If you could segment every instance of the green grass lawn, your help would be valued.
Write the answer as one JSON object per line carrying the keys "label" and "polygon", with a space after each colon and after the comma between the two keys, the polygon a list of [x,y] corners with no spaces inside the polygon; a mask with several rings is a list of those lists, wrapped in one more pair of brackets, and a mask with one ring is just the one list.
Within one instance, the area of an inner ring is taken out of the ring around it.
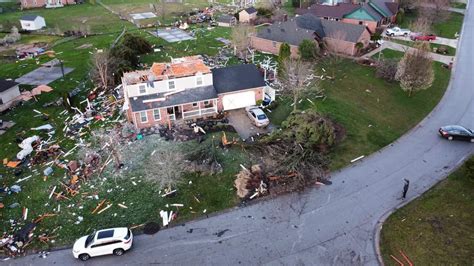
{"label": "green grass lawn", "polygon": [[[304,97],[298,108],[303,109],[311,108],[329,116],[342,125],[347,131],[346,139],[336,147],[331,154],[332,160],[331,168],[336,169],[346,166],[352,159],[362,155],[368,155],[391,143],[408,130],[413,127],[429,113],[441,98],[449,82],[450,72],[439,64],[435,64],[435,81],[432,87],[425,91],[420,92],[411,97],[402,91],[397,83],[390,83],[375,77],[375,69],[360,65],[348,60],[343,60],[333,68],[325,67],[327,75],[336,77],[334,81],[327,79],[321,82],[321,87],[325,89],[326,98],[320,99],[309,98],[316,104],[312,104]],[[280,124],[292,110],[287,99],[280,102],[279,106],[268,115],[273,123]],[[400,58],[403,53],[384,49],[384,57]],[[316,67],[317,71],[322,74],[321,67]]]}
{"label": "green grass lawn", "polygon": [[[412,260],[415,265],[471,265],[474,261],[474,193],[474,176],[471,169],[470,176],[465,165],[453,173],[445,180],[423,195],[391,215],[383,225],[380,245],[385,265],[399,265],[389,256],[392,255],[401,258],[399,251],[400,249]],[[474,156],[471,160],[471,168],[474,160]]]}
{"label": "green grass lawn", "polygon": [[89,28],[91,33],[106,33],[120,31],[124,26],[129,27],[133,27],[130,23],[120,20],[119,17],[111,13],[101,6],[84,3],[86,4],[73,5],[55,9],[49,9],[43,8],[21,11],[7,13],[0,15],[0,23],[5,29],[9,29],[14,25],[20,28],[19,19],[23,16],[29,14],[44,16],[47,27],[44,31],[56,33],[63,32],[67,30],[79,30],[82,28]]}
{"label": "green grass lawn", "polygon": [[[431,50],[433,53],[435,49],[438,49],[442,47],[446,48],[448,50],[448,54],[446,55],[453,56],[456,54],[456,48],[454,48],[450,46],[437,44],[435,43],[430,43]],[[388,39],[392,42],[398,43],[404,45],[412,47],[414,46],[416,42],[402,40],[394,38],[393,38]]]}
{"label": "green grass lawn", "polygon": [[450,2],[450,6],[454,8],[465,9],[466,9],[466,4],[464,3],[454,2]]}
{"label": "green grass lawn", "polygon": [[[433,33],[440,37],[449,38],[454,39],[456,33],[460,33],[461,31],[464,15],[455,12],[451,12],[448,21],[442,22],[432,24],[432,29]],[[402,23],[401,22],[400,27],[405,28],[410,28],[412,23],[416,20],[417,16],[417,12],[415,10],[414,12],[406,13]]]}

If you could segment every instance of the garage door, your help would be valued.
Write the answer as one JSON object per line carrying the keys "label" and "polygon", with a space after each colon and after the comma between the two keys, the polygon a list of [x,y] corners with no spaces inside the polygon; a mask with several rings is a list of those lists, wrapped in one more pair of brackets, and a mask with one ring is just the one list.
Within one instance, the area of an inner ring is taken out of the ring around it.
{"label": "garage door", "polygon": [[224,110],[230,110],[242,108],[256,104],[255,97],[255,92],[253,91],[246,91],[248,92],[244,92],[227,95],[223,96],[223,106]]}

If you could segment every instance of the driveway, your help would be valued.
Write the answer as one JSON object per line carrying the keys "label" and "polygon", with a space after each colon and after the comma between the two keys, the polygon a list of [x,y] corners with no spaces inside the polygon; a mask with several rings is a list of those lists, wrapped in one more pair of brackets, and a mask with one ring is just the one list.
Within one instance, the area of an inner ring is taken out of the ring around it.
{"label": "driveway", "polygon": [[[474,96],[472,92],[474,56],[474,10],[470,1],[458,52],[458,59],[455,64],[449,87],[438,106],[422,121],[404,136],[380,151],[352,165],[332,174],[333,185],[308,190],[304,193],[296,193],[263,201],[244,208],[239,208],[205,219],[194,221],[162,231],[153,236],[142,235],[135,238],[135,247],[127,254],[119,258],[111,256],[91,260],[90,265],[148,265],[153,264],[170,265],[379,265],[375,248],[374,233],[380,218],[386,213],[398,207],[403,202],[397,199],[401,196],[404,177],[411,180],[407,201],[413,200],[444,178],[474,152],[474,144],[456,141],[450,142],[440,138],[436,132],[439,126],[447,124],[461,124],[474,129]],[[9,261],[5,264],[32,265],[71,265],[80,263],[72,258],[71,249],[52,252],[45,260],[34,255]]]}
{"label": "driveway", "polygon": [[[429,43],[431,43],[449,46],[457,49],[458,39],[451,39],[440,37],[435,37],[437,38]],[[385,38],[386,41],[390,41],[390,39],[396,39],[413,42],[410,38],[410,37],[401,36],[397,36],[395,37],[389,37]]]}
{"label": "driveway", "polygon": [[261,134],[265,134],[270,133],[274,126],[270,124],[267,128],[259,128],[252,124],[251,120],[247,115],[245,109],[238,109],[236,110],[228,111],[227,117],[230,123],[235,129],[239,135],[243,140],[247,140],[249,137],[254,136]]}

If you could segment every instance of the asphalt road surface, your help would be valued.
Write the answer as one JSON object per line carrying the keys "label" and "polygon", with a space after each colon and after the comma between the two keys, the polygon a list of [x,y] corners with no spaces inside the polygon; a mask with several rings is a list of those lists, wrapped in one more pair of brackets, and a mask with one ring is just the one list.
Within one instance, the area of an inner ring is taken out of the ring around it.
{"label": "asphalt road surface", "polygon": [[[474,11],[471,4],[465,16],[464,28],[457,55],[456,68],[448,90],[440,103],[430,115],[417,126],[393,144],[353,165],[333,174],[333,185],[309,190],[303,194],[293,194],[277,198],[184,225],[161,231],[153,236],[139,236],[135,239],[134,248],[122,257],[111,256],[94,258],[85,263],[90,265],[141,264],[180,265],[258,265],[262,264],[277,265],[339,265],[343,264],[362,265],[378,265],[373,238],[375,227],[380,217],[400,204],[404,177],[410,179],[411,183],[408,193],[408,200],[424,192],[441,180],[474,151],[474,144],[466,142],[450,142],[437,136],[437,128],[447,124],[460,124],[474,128],[474,37]],[[69,265],[82,263],[73,259],[70,249],[51,253],[47,258],[43,259],[35,255],[5,262],[10,264],[33,265]],[[222,235],[216,233],[226,230]]]}

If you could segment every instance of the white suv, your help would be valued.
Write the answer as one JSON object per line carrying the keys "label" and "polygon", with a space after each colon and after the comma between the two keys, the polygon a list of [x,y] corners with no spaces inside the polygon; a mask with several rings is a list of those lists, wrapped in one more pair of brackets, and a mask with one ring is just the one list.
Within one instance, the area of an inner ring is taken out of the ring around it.
{"label": "white suv", "polygon": [[101,230],[80,238],[74,243],[73,250],[73,257],[81,259],[79,260],[85,261],[92,257],[113,254],[119,256],[123,255],[125,251],[129,250],[132,246],[133,238],[132,232],[127,228],[124,227],[120,228],[113,228]]}

